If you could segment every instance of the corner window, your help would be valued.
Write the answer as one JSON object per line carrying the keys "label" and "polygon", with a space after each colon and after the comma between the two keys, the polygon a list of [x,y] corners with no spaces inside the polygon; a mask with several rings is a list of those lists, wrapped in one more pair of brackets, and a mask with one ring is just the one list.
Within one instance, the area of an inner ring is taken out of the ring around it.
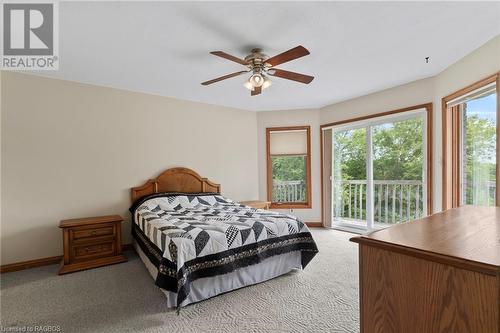
{"label": "corner window", "polygon": [[271,201],[271,208],[311,208],[310,194],[311,190],[310,183],[310,126],[298,126],[294,127],[266,128],[267,148],[267,186],[268,200]]}
{"label": "corner window", "polygon": [[500,108],[498,104],[498,99],[500,76],[495,74],[443,98],[443,209],[458,207],[464,205],[499,206],[500,185],[498,163],[500,159],[498,155],[499,139],[497,134],[499,130],[497,122],[500,116]]}

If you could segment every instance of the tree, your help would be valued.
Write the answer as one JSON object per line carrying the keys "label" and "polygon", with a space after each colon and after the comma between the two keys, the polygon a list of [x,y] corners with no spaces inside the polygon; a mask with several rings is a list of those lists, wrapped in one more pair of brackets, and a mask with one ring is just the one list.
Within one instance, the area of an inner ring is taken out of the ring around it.
{"label": "tree", "polygon": [[384,125],[374,127],[373,131],[374,179],[381,180],[422,180],[423,172],[423,135],[422,120],[416,119],[411,120],[401,121],[388,126]]}
{"label": "tree", "polygon": [[[465,188],[465,204],[485,204],[489,201],[493,205],[493,195],[484,191],[487,182],[492,181],[496,179],[496,125],[492,120],[484,118],[480,118],[477,114],[469,115],[464,111],[465,131],[464,135],[465,139],[465,150],[463,156],[465,156],[464,164],[466,181]],[[483,191],[475,192],[473,191],[478,188]]]}
{"label": "tree", "polygon": [[306,177],[305,156],[272,156],[271,158],[272,162],[273,180],[284,181],[291,181],[300,180],[304,181]]}
{"label": "tree", "polygon": [[358,179],[366,179],[366,129],[361,129],[335,132],[333,143],[333,150],[334,154],[333,158],[335,174],[334,177],[337,179],[347,180]]}
{"label": "tree", "polygon": [[[423,161],[423,129],[421,120],[416,119],[375,126],[373,130],[373,163],[374,179],[383,180],[422,180]],[[335,179],[350,180],[355,179],[362,180],[366,179],[366,128],[336,132],[333,143],[335,169],[338,170]]]}

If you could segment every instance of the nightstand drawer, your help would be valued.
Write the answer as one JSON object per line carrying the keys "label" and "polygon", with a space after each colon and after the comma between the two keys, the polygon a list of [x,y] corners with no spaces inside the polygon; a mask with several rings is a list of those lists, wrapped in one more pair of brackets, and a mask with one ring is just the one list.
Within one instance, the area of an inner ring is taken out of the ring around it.
{"label": "nightstand drawer", "polygon": [[109,225],[111,226],[102,227],[82,228],[74,228],[71,230],[72,234],[72,238],[75,240],[98,237],[103,236],[109,236],[114,235],[115,231],[115,229],[113,225]]}
{"label": "nightstand drawer", "polygon": [[82,245],[74,246],[72,250],[73,254],[73,258],[76,260],[84,260],[96,257],[113,255],[115,250],[114,241],[105,242],[96,244]]}

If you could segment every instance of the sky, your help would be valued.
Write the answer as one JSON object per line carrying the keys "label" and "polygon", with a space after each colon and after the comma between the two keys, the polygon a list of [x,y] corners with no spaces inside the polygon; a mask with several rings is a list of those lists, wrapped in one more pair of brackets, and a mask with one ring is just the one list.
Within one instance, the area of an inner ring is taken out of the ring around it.
{"label": "sky", "polygon": [[473,100],[467,102],[467,114],[473,115],[477,115],[481,118],[486,118],[491,120],[496,124],[496,101],[497,95],[495,93],[484,97]]}

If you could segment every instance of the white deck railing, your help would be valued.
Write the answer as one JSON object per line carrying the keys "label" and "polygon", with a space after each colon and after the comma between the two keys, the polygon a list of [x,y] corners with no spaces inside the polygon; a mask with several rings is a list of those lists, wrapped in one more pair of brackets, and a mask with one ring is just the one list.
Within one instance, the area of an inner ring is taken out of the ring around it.
{"label": "white deck railing", "polygon": [[[422,181],[418,180],[374,180],[374,217],[375,223],[393,224],[420,218],[426,215],[424,199],[424,187]],[[333,191],[334,195],[333,210],[335,219],[356,220],[366,220],[366,194],[367,180],[361,180],[333,181]],[[306,202],[306,186],[304,181],[273,181],[273,202]],[[472,187],[472,193],[475,199],[474,204],[485,205],[494,205],[496,185],[494,181],[489,182],[475,182]]]}
{"label": "white deck railing", "polygon": [[273,202],[306,202],[306,187],[304,181],[273,181]]}
{"label": "white deck railing", "polygon": [[[495,206],[496,198],[496,181],[476,181],[474,182],[469,182],[462,184],[462,200],[467,201],[466,204],[478,205],[489,206]],[[471,198],[467,200],[465,198],[467,194]]]}
{"label": "white deck railing", "polygon": [[[374,219],[376,223],[392,224],[412,220],[424,216],[423,187],[422,181],[416,180],[374,180]],[[334,196],[333,211],[335,219],[366,220],[366,200],[367,180],[347,180],[345,181],[334,181],[333,186]]]}

